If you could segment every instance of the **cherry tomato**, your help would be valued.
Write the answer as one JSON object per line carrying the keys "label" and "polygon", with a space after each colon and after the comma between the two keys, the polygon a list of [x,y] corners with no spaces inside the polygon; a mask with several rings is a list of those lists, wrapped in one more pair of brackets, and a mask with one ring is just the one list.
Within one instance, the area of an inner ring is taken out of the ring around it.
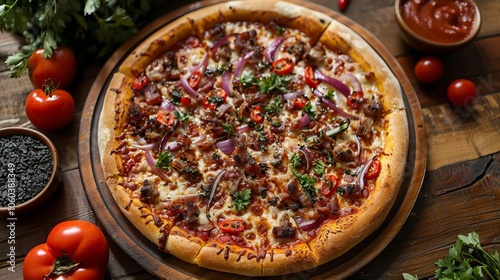
{"label": "cherry tomato", "polygon": [[319,81],[314,78],[314,71],[312,67],[310,66],[306,66],[305,71],[305,78],[306,84],[312,88],[316,88],[319,84]]}
{"label": "cherry tomato", "polygon": [[62,280],[67,279],[104,279],[107,265],[109,258],[109,252],[107,240],[102,231],[97,226],[85,221],[73,220],[59,223],[52,229],[47,238],[47,242],[36,246],[28,253],[24,261],[23,272],[23,276],[25,280],[54,279]]}
{"label": "cherry tomato", "polygon": [[348,0],[338,0],[338,5],[340,10],[343,11],[346,9],[349,2]]}
{"label": "cherry tomato", "polygon": [[303,109],[307,103],[309,101],[306,98],[302,97],[298,97],[293,100],[293,107],[297,109]]}
{"label": "cherry tomato", "polygon": [[256,105],[250,108],[250,118],[256,123],[262,123],[264,120],[264,116],[262,107],[260,105]]}
{"label": "cherry tomato", "polygon": [[462,106],[470,105],[476,97],[476,88],[475,84],[471,81],[466,79],[457,79],[450,84],[447,90],[447,94],[449,99],[452,103],[457,105]]}
{"label": "cherry tomato", "polygon": [[226,101],[228,95],[226,91],[222,89],[214,89],[209,92],[205,97],[203,101],[203,105],[205,109],[214,109],[219,105]]}
{"label": "cherry tomato", "polygon": [[325,179],[322,184],[321,193],[325,196],[329,197],[333,195],[335,192],[337,188],[339,182],[336,176],[334,175],[327,175],[325,178]]}
{"label": "cherry tomato", "polygon": [[73,117],[75,109],[75,104],[71,95],[66,91],[62,89],[54,89],[56,90],[48,89],[44,90],[40,89],[35,89],[27,96],[25,107],[25,112],[28,118],[35,127],[45,131],[56,131],[61,129],[70,123]]}
{"label": "cherry tomato", "polygon": [[380,174],[381,168],[381,164],[379,158],[377,157],[378,158],[374,158],[368,170],[365,174],[364,178],[368,180],[373,179],[374,179]]}
{"label": "cherry tomato", "polygon": [[442,61],[438,58],[433,56],[427,56],[420,59],[416,64],[414,68],[414,72],[417,79],[421,82],[427,84],[433,83],[440,79],[442,75],[444,70],[444,66]]}
{"label": "cherry tomato", "polygon": [[293,61],[289,58],[281,58],[273,62],[272,67],[273,71],[277,74],[280,75],[286,75],[291,73],[294,67],[294,65]]}
{"label": "cherry tomato", "polygon": [[197,71],[193,73],[188,77],[188,82],[190,86],[194,89],[198,88],[200,81],[202,76],[200,71]]}
{"label": "cherry tomato", "polygon": [[157,114],[157,121],[164,125],[169,126],[173,126],[176,120],[174,115],[173,114],[173,113],[166,111],[162,111]]}
{"label": "cherry tomato", "polygon": [[133,87],[135,90],[139,90],[143,88],[149,81],[148,77],[146,75],[142,75],[134,79],[133,86]]}
{"label": "cherry tomato", "polygon": [[243,232],[245,229],[245,223],[243,220],[239,219],[226,219],[228,220],[223,220],[219,221],[218,226],[220,230],[226,233],[235,234]]}
{"label": "cherry tomato", "polygon": [[36,49],[28,60],[28,67],[30,79],[35,89],[36,88],[43,88],[44,83],[53,85],[59,88],[64,88],[71,84],[77,73],[77,61],[73,52],[70,48],[61,46],[54,50],[52,56],[48,59],[44,57],[44,49]]}
{"label": "cherry tomato", "polygon": [[182,95],[184,96],[181,96],[180,100],[181,104],[185,107],[189,107],[191,104],[191,98],[186,95]]}

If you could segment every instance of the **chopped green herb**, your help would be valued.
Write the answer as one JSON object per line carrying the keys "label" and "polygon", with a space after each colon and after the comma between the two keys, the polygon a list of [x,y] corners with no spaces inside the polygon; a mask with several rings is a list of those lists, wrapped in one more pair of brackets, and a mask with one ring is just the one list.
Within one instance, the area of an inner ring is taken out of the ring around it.
{"label": "chopped green herb", "polygon": [[177,111],[177,110],[173,112],[174,117],[182,122],[188,120],[190,116],[189,114],[181,111]]}
{"label": "chopped green herb", "polygon": [[300,156],[296,153],[294,153],[290,158],[290,169],[293,175],[296,177],[304,191],[309,197],[311,197],[315,196],[316,192],[313,185],[316,183],[316,179],[314,177],[304,174],[299,174],[296,170],[295,168],[301,165],[301,160]]}
{"label": "chopped green herb", "polygon": [[317,160],[319,161],[316,161],[313,167],[313,172],[317,174],[318,176],[322,177],[324,174],[326,168],[326,164],[321,161],[322,160]]}
{"label": "chopped green herb", "polygon": [[275,97],[272,102],[271,101],[268,105],[264,106],[264,112],[267,114],[272,114],[279,115],[282,111],[283,107],[283,103],[281,101],[279,97]]}
{"label": "chopped green herb", "polygon": [[224,124],[223,127],[223,131],[227,133],[228,133],[228,137],[236,136],[237,134],[234,129],[233,125],[231,124]]}
{"label": "chopped green herb", "polygon": [[347,118],[346,118],[342,120],[339,126],[339,127],[333,129],[325,133],[330,137],[332,137],[337,134],[347,129],[350,125],[350,120]]}
{"label": "chopped green herb", "polygon": [[310,101],[304,106],[303,110],[309,117],[309,118],[313,120],[317,119],[317,112],[313,110],[312,103]]}
{"label": "chopped green herb", "polygon": [[239,77],[238,80],[243,86],[245,88],[249,88],[253,86],[258,86],[259,84],[259,82],[257,78],[249,74],[244,74]]}
{"label": "chopped green herb", "polygon": [[259,83],[259,88],[260,92],[265,93],[270,93],[274,91],[274,90],[278,90],[282,92],[286,92],[286,87],[293,77],[293,75],[278,75],[274,73],[270,73],[272,74],[269,76],[262,77]]}
{"label": "chopped green herb", "polygon": [[331,99],[335,97],[335,92],[332,90],[330,88],[324,96],[324,98],[329,99]]}
{"label": "chopped green herb", "polygon": [[173,158],[170,151],[168,150],[162,150],[164,151],[160,151],[158,155],[158,158],[155,164],[156,166],[161,168],[168,169],[170,168],[170,163],[172,162]]}
{"label": "chopped green herb", "polygon": [[238,211],[240,211],[249,205],[251,197],[251,190],[248,188],[240,191],[236,190],[232,195],[232,201]]}

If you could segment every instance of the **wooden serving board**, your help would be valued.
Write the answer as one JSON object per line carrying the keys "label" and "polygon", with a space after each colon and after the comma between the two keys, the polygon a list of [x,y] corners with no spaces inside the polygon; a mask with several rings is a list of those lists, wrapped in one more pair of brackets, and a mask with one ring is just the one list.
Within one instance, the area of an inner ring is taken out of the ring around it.
{"label": "wooden serving board", "polygon": [[[90,204],[100,222],[111,238],[140,265],[158,278],[169,279],[253,279],[236,275],[209,270],[182,261],[173,256],[161,252],[134,227],[120,211],[106,186],[100,162],[97,144],[97,126],[102,104],[108,83],[122,61],[137,45],[154,32],[175,19],[193,11],[221,1],[208,0],[185,6],[168,12],[145,28],[116,51],[103,67],[89,92],[82,115],[79,140],[79,155],[80,171],[85,191]],[[358,24],[338,13],[319,5],[301,0],[290,0],[292,2],[328,15],[349,27],[362,36],[379,54],[385,61],[398,79],[405,96],[410,133],[410,145],[404,181],[396,202],[387,219],[379,229],[342,257],[311,270],[300,272],[300,277],[309,279],[322,278],[345,278],[359,270],[383,251],[400,230],[407,218],[417,198],[425,174],[427,154],[423,115],[414,89],[397,61],[379,40]],[[283,277],[268,277],[265,279],[280,279]]]}

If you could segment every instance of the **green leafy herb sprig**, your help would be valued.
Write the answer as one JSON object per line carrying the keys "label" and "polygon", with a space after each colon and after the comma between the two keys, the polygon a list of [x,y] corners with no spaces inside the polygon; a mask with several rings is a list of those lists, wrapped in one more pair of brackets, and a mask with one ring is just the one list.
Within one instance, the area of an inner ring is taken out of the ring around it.
{"label": "green leafy herb sprig", "polygon": [[103,1],[97,0],[0,0],[0,32],[7,31],[24,37],[26,43],[20,47],[20,51],[8,57],[6,63],[10,68],[12,77],[20,77],[26,68],[28,60],[33,51],[39,48],[43,48],[45,57],[50,57],[58,45],[65,45],[73,49],[80,61],[91,61],[96,58],[103,58],[111,53],[126,40],[134,34],[147,23],[146,16],[152,9],[153,2],[161,2],[157,0],[107,0]]}
{"label": "green leafy herb sprig", "polygon": [[[472,232],[466,236],[462,235],[459,235],[455,244],[450,248],[447,256],[439,260],[435,263],[438,268],[435,272],[435,278],[440,280],[455,279],[465,280],[474,279],[500,279],[500,259],[499,252],[489,253],[482,248],[478,233]],[[405,280],[417,280],[418,277],[403,272],[403,276]]]}

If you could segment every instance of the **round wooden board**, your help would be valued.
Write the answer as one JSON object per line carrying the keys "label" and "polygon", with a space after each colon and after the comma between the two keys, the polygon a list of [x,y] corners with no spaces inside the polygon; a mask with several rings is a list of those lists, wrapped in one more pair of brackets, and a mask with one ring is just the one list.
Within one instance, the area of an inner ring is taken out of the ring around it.
{"label": "round wooden board", "polygon": [[[105,91],[111,78],[124,58],[141,42],[151,34],[173,20],[191,11],[205,7],[221,1],[208,0],[195,3],[169,12],[149,25],[117,50],[106,63],[97,77],[88,95],[82,116],[79,141],[79,158],[81,175],[87,197],[91,206],[102,225],[109,235],[127,254],[148,271],[159,278],[168,279],[247,279],[247,277],[209,270],[182,261],[173,256],[161,252],[135,228],[120,211],[114,201],[104,181],[97,143],[97,126]],[[344,24],[362,36],[379,54],[385,61],[398,79],[405,95],[405,100],[410,131],[410,145],[404,181],[395,204],[389,215],[380,228],[342,257],[311,270],[300,272],[300,278],[315,279],[326,278],[343,279],[356,272],[375,258],[394,238],[406,220],[415,202],[425,175],[427,152],[423,118],[420,106],[415,92],[408,79],[397,61],[379,40],[358,24],[338,13],[319,5],[301,0],[290,0],[292,2],[323,13]],[[266,279],[279,279],[283,277],[266,277]]]}

